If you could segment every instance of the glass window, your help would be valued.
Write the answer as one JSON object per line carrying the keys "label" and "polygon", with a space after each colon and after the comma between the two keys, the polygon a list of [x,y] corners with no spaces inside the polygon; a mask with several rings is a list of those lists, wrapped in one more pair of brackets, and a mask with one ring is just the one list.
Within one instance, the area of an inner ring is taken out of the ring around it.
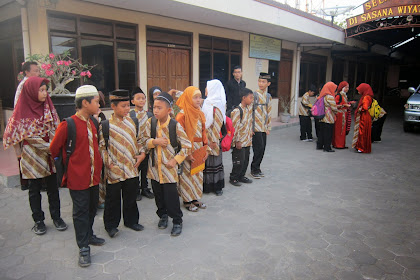
{"label": "glass window", "polygon": [[200,64],[199,68],[200,78],[200,89],[203,94],[205,91],[207,81],[211,79],[212,78],[211,71],[211,53],[206,51],[200,51],[200,58],[199,62]]}
{"label": "glass window", "polygon": [[52,52],[55,54],[61,54],[65,52],[66,51],[70,51],[71,57],[75,59],[79,58],[78,57],[77,50],[77,42],[76,38],[72,38],[55,36],[51,36],[51,44]]}
{"label": "glass window", "polygon": [[126,89],[130,91],[135,87],[136,83],[136,44],[117,43],[117,54],[118,64],[119,86],[120,89]]}
{"label": "glass window", "polygon": [[229,75],[229,55],[225,53],[214,53],[213,56],[213,79],[218,79],[224,84],[228,81]]}
{"label": "glass window", "polygon": [[114,58],[113,43],[108,41],[91,40],[81,39],[82,55],[82,64],[95,65],[95,67],[91,70],[92,76],[90,80],[93,85],[97,87],[97,89],[103,92],[109,93],[111,91],[115,90],[115,79]]}
{"label": "glass window", "polygon": [[277,61],[269,60],[269,68],[268,72],[271,76],[271,83],[269,87],[268,91],[273,97],[277,97],[278,89],[279,68],[279,62]]}

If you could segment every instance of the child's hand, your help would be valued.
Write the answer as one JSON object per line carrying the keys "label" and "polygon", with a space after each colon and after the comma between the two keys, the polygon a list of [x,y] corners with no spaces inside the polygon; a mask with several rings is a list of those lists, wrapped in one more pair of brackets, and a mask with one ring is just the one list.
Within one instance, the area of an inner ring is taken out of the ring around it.
{"label": "child's hand", "polygon": [[135,168],[139,168],[138,167],[144,159],[146,157],[145,153],[141,153],[140,155],[135,156],[136,160],[136,162],[134,166]]}
{"label": "child's hand", "polygon": [[266,133],[267,136],[270,135],[270,130],[267,130]]}
{"label": "child's hand", "polygon": [[241,142],[236,142],[235,146],[237,150],[238,149],[241,149],[242,147],[242,146]]}
{"label": "child's hand", "polygon": [[213,150],[217,148],[217,143],[215,142],[211,142],[209,145],[212,150],[213,148]]}
{"label": "child's hand", "polygon": [[174,168],[176,166],[177,162],[175,159],[172,159],[165,164],[166,166],[166,167],[170,168]]}
{"label": "child's hand", "polygon": [[167,146],[169,142],[167,141],[169,140],[163,137],[158,138],[154,139],[152,143],[156,146],[166,147]]}
{"label": "child's hand", "polygon": [[188,161],[194,162],[195,160],[193,156],[191,155],[190,154],[187,158],[187,160],[190,160]]}

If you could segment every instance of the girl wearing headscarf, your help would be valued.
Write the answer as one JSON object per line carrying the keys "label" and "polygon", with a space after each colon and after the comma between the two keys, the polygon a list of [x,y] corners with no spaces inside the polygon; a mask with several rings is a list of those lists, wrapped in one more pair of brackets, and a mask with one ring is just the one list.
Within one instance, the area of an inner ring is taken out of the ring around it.
{"label": "girl wearing headscarf", "polygon": [[[181,111],[177,114],[176,119],[182,126],[192,144],[192,152],[199,149],[208,143],[206,133],[206,120],[204,114],[201,110],[201,91],[195,87],[191,86],[186,88],[183,94],[181,95],[176,104],[180,107]],[[203,171],[199,172],[191,176],[191,163],[195,160],[190,154],[184,162],[183,172],[180,176],[180,182],[178,188],[179,193],[183,200],[185,206],[187,210],[194,212],[198,211],[198,208],[205,209],[206,205],[199,200],[201,199],[203,190]],[[203,159],[206,160],[207,156]]]}
{"label": "girl wearing headscarf", "polygon": [[226,109],[226,97],[224,88],[222,84],[219,80],[215,79],[207,82],[206,93],[206,98],[204,101],[202,109],[207,123],[205,124],[210,150],[208,159],[206,160],[203,183],[203,189],[204,193],[214,192],[218,196],[223,195],[224,181],[224,169],[222,159],[222,152],[220,148],[220,136],[221,128],[225,121],[226,117],[225,113]]}
{"label": "girl wearing headscarf", "polygon": [[322,89],[318,99],[324,98],[325,113],[325,117],[320,120],[320,134],[318,138],[317,147],[318,150],[322,149],[326,152],[336,152],[331,149],[331,145],[334,126],[335,118],[335,114],[338,112],[337,107],[335,100],[335,92],[337,88],[336,84],[332,82],[327,82]]}
{"label": "girl wearing headscarf", "polygon": [[23,179],[29,179],[29,201],[32,212],[32,216],[35,224],[32,229],[36,235],[42,235],[47,231],[44,222],[45,217],[41,207],[41,195],[42,181],[44,177],[47,185],[47,192],[51,217],[56,228],[61,231],[68,227],[61,218],[59,193],[53,160],[50,154],[49,146],[59,122],[59,118],[50,97],[47,92],[47,88],[48,80],[40,77],[29,77],[23,87],[22,92],[13,112],[12,116],[8,121],[3,138],[3,144],[5,149],[14,146],[21,155],[20,168]]}
{"label": "girl wearing headscarf", "polygon": [[346,127],[347,127],[346,123],[348,112],[348,108],[352,105],[348,102],[347,93],[349,89],[349,85],[346,81],[342,81],[339,85],[337,91],[337,95],[336,93],[335,99],[337,106],[338,111],[336,115],[336,118],[334,126],[334,131],[332,139],[332,146],[337,149],[342,149],[349,148],[345,146],[346,138]]}
{"label": "girl wearing headscarf", "polygon": [[154,86],[149,89],[148,101],[148,105],[149,105],[148,111],[153,113],[153,110],[154,100],[162,91],[162,89],[161,88],[157,86]]}
{"label": "girl wearing headscarf", "polygon": [[355,120],[354,133],[352,145],[352,148],[354,148],[360,153],[371,153],[371,135],[372,119],[368,110],[369,110],[373,100],[373,92],[371,86],[365,83],[361,83],[357,88],[358,94],[362,95],[359,101],[358,106],[355,112]]}

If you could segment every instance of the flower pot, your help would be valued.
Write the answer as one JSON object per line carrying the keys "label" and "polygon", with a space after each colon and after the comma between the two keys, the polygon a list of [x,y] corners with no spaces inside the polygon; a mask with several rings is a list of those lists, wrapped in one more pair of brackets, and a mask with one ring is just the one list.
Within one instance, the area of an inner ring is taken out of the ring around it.
{"label": "flower pot", "polygon": [[283,123],[288,123],[290,120],[291,115],[288,113],[282,113],[280,116],[280,121]]}
{"label": "flower pot", "polygon": [[60,118],[61,121],[65,118],[72,116],[76,112],[75,101],[75,94],[52,94],[51,97],[52,101],[57,112]]}

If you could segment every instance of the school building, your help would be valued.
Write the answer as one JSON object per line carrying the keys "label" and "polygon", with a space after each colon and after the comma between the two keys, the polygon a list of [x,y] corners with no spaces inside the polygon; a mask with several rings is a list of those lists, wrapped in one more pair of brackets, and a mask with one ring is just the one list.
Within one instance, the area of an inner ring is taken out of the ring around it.
{"label": "school building", "polygon": [[[337,83],[347,79],[353,89],[361,82],[367,82],[377,89],[383,89],[388,79],[399,75],[399,69],[393,65],[399,54],[395,52],[390,55],[386,47],[353,38],[347,38],[344,30],[331,22],[271,0],[141,0],[3,0],[0,9],[0,95],[7,118],[11,111],[15,91],[18,83],[16,76],[25,57],[30,54],[61,53],[66,50],[83,63],[96,66],[92,71],[92,83],[106,95],[116,88],[131,90],[137,84],[146,92],[149,87],[157,85],[166,90],[174,88],[181,90],[192,84],[204,91],[207,80],[216,78],[225,83],[231,78],[232,67],[242,65],[243,77],[250,89],[257,90],[258,72],[269,72],[272,76],[272,84],[269,90],[273,97],[273,116],[277,117],[280,111],[279,97],[292,98],[291,113],[296,114],[300,96],[313,84],[320,87],[327,81],[332,80]],[[72,86],[74,92],[77,83]]]}

